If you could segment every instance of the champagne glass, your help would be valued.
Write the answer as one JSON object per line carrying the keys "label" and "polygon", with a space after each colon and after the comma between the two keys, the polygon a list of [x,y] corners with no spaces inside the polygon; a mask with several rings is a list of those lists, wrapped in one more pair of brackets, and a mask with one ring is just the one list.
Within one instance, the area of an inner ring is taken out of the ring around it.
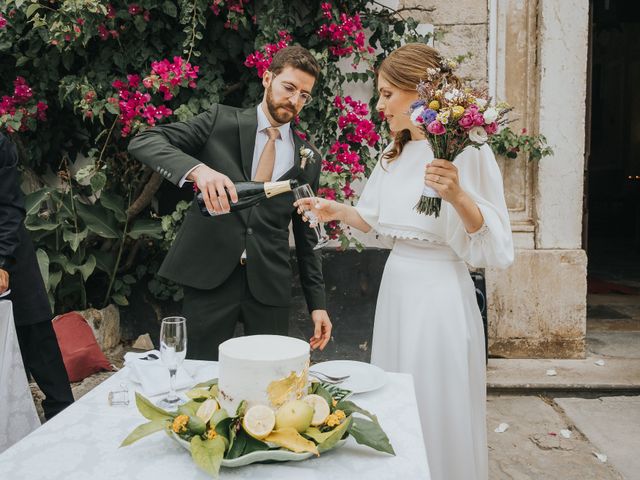
{"label": "champagne glass", "polygon": [[158,406],[166,410],[175,410],[182,402],[175,390],[175,379],[178,367],[181,365],[186,356],[187,342],[186,321],[185,317],[167,317],[162,320],[160,335],[160,352],[161,360],[168,369],[170,377],[170,390],[167,396],[158,402]]}
{"label": "champagne glass", "polygon": [[[309,220],[309,224],[315,231],[317,239],[317,243],[314,249],[320,249],[328,243],[329,239],[327,235],[324,232],[317,216],[311,209],[305,209],[304,214]],[[308,183],[292,189],[295,200],[298,200],[304,198],[315,198],[316,196]]]}

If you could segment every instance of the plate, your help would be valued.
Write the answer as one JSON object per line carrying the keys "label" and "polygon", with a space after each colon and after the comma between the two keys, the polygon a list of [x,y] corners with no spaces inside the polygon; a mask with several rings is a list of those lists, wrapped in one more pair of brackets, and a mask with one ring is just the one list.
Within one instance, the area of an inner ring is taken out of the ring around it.
{"label": "plate", "polygon": [[[309,452],[299,453],[281,449],[276,449],[272,450],[264,450],[252,452],[234,459],[223,459],[220,466],[231,468],[246,466],[253,463],[270,462],[302,461],[314,456],[314,454]],[[171,437],[183,447],[190,452],[190,443],[184,440],[172,432]],[[347,440],[343,439],[336,444],[334,448],[341,447]]]}
{"label": "plate", "polygon": [[385,372],[377,366],[364,362],[345,360],[338,360],[319,363],[311,366],[309,371],[314,371],[336,377],[350,375],[350,378],[336,385],[343,389],[350,390],[354,393],[363,393],[372,391],[380,388],[385,385],[387,380]]}

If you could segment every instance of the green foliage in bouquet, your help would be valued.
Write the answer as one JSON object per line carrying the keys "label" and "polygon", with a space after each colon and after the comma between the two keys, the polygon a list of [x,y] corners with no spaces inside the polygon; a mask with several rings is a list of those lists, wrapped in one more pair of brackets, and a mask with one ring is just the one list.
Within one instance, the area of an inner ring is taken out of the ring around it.
{"label": "green foliage in bouquet", "polygon": [[527,130],[523,129],[519,134],[515,132],[509,127],[505,127],[497,134],[489,138],[489,143],[495,154],[509,158],[514,159],[521,153],[525,155],[528,161],[538,161],[543,158],[553,154],[552,148],[547,145],[547,141],[545,136],[541,134],[537,135],[531,135],[527,134]]}
{"label": "green foliage in bouquet", "polygon": [[224,460],[234,460],[257,451],[284,450],[298,453],[307,452],[320,455],[336,447],[340,441],[351,435],[357,443],[391,455],[396,455],[387,436],[381,427],[376,416],[346,399],[351,392],[316,382],[309,387],[309,394],[318,395],[329,404],[329,414],[322,424],[309,427],[299,433],[293,427],[274,430],[262,439],[255,438],[246,429],[243,420],[247,410],[245,402],[241,402],[234,416],[230,417],[225,410],[218,407],[216,398],[218,394],[217,379],[197,385],[186,394],[191,400],[180,406],[176,412],[168,412],[156,406],[143,396],[136,392],[136,404],[140,413],[149,421],[136,427],[122,442],[121,447],[127,446],[151,434],[162,431],[188,444],[194,463],[211,476],[217,477]]}

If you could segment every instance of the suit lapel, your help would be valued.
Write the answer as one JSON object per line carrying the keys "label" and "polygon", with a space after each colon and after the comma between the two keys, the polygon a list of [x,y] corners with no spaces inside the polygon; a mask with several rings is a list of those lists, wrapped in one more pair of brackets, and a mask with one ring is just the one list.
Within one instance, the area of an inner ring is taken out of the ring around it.
{"label": "suit lapel", "polygon": [[241,154],[241,159],[243,171],[247,180],[251,181],[252,166],[256,139],[257,127],[257,111],[255,106],[247,109],[236,112],[238,123]]}
{"label": "suit lapel", "polygon": [[291,128],[291,135],[293,136],[294,150],[294,163],[293,167],[283,174],[277,181],[281,181],[290,179],[295,178],[300,175],[303,171],[300,167],[301,162],[300,149],[305,146],[303,142]]}

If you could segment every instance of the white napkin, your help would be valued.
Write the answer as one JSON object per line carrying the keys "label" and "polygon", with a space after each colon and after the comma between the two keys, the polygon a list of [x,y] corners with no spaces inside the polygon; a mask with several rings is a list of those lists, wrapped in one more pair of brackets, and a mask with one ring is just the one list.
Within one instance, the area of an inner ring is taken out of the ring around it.
{"label": "white napkin", "polygon": [[[157,349],[141,353],[127,352],[124,357],[126,366],[130,368],[129,379],[135,383],[140,384],[143,392],[146,396],[154,396],[169,392],[170,387],[169,380],[169,370],[160,359],[160,353]],[[180,389],[187,388],[195,384],[195,380],[181,365],[176,372],[175,388]],[[157,359],[149,358],[145,360],[141,359],[149,356],[151,354],[155,354]]]}

